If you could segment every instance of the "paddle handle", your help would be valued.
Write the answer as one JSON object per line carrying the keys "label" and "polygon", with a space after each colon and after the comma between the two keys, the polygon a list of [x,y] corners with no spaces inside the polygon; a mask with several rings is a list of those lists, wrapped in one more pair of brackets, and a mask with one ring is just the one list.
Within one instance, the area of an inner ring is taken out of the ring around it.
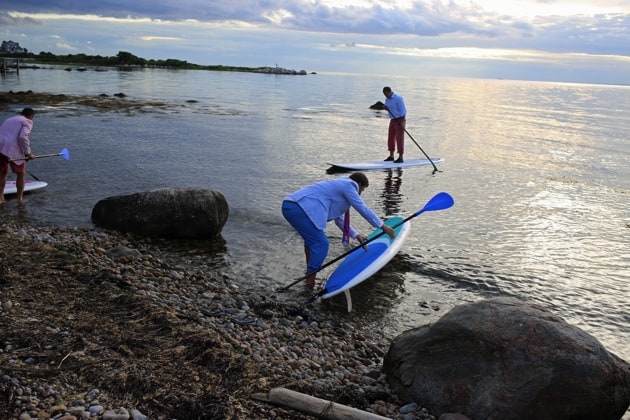
{"label": "paddle handle", "polygon": [[29,160],[31,159],[27,156],[26,156],[22,158],[9,159],[11,160],[9,160],[10,162],[24,160]]}

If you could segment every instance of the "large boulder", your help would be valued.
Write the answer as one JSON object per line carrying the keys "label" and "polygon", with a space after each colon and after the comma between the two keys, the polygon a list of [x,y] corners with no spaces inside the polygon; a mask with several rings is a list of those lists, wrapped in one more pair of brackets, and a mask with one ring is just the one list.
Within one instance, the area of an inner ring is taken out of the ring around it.
{"label": "large boulder", "polygon": [[496,298],[457,307],[433,324],[406,331],[394,339],[384,360],[384,370],[390,387],[403,400],[416,402],[434,413],[461,413],[473,419],[532,419],[543,420],[580,419],[619,420],[630,405],[630,365],[605,349],[594,337],[576,327],[570,325],[546,309],[511,298]]}
{"label": "large boulder", "polygon": [[106,198],[97,202],[92,211],[92,221],[99,226],[124,232],[129,232],[147,236],[208,239],[213,238],[220,234],[228,218],[228,205],[223,195],[215,191],[197,188],[175,188],[171,189],[161,189]]}

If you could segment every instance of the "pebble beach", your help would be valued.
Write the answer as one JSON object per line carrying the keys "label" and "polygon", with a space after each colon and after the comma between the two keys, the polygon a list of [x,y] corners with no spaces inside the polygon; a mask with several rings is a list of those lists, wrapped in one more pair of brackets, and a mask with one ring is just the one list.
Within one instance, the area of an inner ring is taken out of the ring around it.
{"label": "pebble beach", "polygon": [[272,296],[255,295],[242,291],[208,263],[206,252],[166,253],[166,241],[141,238],[93,229],[38,227],[4,221],[0,226],[0,290],[2,334],[0,353],[0,390],[7,418],[25,420],[37,418],[73,419],[306,418],[316,417],[252,399],[252,395],[282,387],[393,419],[435,419],[425,408],[400,401],[392,394],[380,369],[389,345],[378,331],[363,331],[349,323],[330,319],[309,306],[281,303]]}

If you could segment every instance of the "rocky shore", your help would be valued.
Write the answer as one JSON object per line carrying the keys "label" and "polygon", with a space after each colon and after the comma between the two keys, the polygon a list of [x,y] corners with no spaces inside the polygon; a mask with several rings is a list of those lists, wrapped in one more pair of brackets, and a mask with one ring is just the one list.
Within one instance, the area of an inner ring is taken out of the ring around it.
{"label": "rocky shore", "polygon": [[262,296],[240,290],[229,278],[208,264],[208,246],[179,253],[170,252],[167,241],[147,239],[94,229],[38,227],[4,221],[0,223],[0,338],[0,410],[10,419],[50,418],[61,419],[283,419],[316,418],[299,412],[253,399],[252,395],[282,387],[394,419],[434,419],[425,409],[399,401],[390,391],[381,371],[383,357],[389,345],[378,331],[362,331],[352,324],[333,320],[302,307],[280,303],[271,296]]}

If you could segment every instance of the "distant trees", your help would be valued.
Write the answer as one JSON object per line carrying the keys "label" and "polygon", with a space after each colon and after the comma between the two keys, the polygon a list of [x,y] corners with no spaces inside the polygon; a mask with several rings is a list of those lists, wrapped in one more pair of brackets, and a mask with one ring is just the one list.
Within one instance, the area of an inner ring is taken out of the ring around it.
{"label": "distant trees", "polygon": [[2,54],[9,57],[26,59],[46,64],[72,64],[98,66],[137,66],[142,67],[146,66],[159,67],[192,68],[201,68],[203,67],[183,61],[174,59],[160,60],[148,60],[137,56],[129,52],[123,51],[119,51],[116,56],[105,57],[100,55],[89,55],[82,53],[76,54],[56,55],[49,52],[42,51],[37,54],[29,53],[25,50],[25,52],[15,53],[6,52]]}
{"label": "distant trees", "polygon": [[35,62],[44,64],[73,65],[104,67],[157,67],[179,69],[197,69],[202,70],[225,71],[250,72],[280,74],[306,74],[305,71],[298,72],[281,68],[259,67],[255,68],[234,66],[214,65],[207,66],[195,64],[180,60],[174,59],[158,60],[141,58],[129,52],[123,51],[119,51],[116,56],[106,57],[98,55],[87,55],[83,53],[76,54],[56,55],[49,52],[40,52],[37,54],[29,53],[25,48],[23,52],[15,53],[3,52],[3,56],[23,59],[27,61]]}

